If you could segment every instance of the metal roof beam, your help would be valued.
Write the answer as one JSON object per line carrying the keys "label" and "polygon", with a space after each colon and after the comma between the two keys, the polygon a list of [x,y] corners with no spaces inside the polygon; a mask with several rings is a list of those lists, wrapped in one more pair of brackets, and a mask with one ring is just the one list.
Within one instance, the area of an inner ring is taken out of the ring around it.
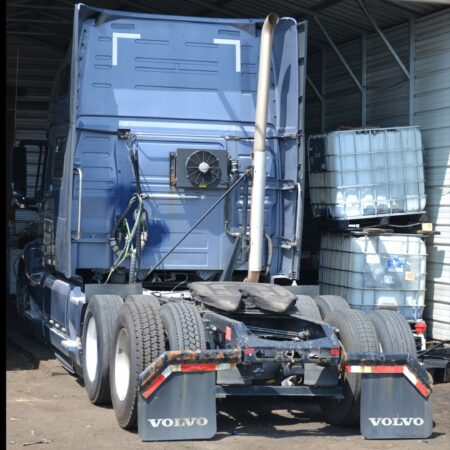
{"label": "metal roof beam", "polygon": [[[16,45],[20,45],[23,44],[16,41],[18,40],[25,41],[25,45],[34,45],[38,44],[42,49],[42,46],[55,50],[63,56],[65,51],[67,50],[67,45],[58,43],[60,41],[53,39],[50,41],[43,39],[35,37],[31,37],[30,35],[18,35],[15,40]],[[10,38],[15,37],[14,35]]]}
{"label": "metal roof beam", "polygon": [[20,17],[25,16],[29,14],[29,11],[25,9],[10,9],[12,10],[8,10],[6,16],[9,17]]}
{"label": "metal roof beam", "polygon": [[[223,6],[216,6],[210,2],[202,0],[189,0],[190,2],[191,3],[199,6],[211,11],[217,12],[224,16],[233,17],[237,14],[239,14],[239,12],[231,7],[226,7],[225,11]],[[231,12],[229,14],[227,10]]]}
{"label": "metal roof beam", "polygon": [[200,16],[208,14],[214,11],[220,12],[221,13],[223,12],[223,8],[226,7],[227,4],[231,2],[231,0],[221,0],[223,1],[216,2],[212,5],[208,4],[208,6],[205,6],[205,8],[197,13]]}
{"label": "metal roof beam", "polygon": [[152,7],[151,2],[145,4],[140,2],[134,1],[125,0],[121,0],[119,4],[117,9],[124,9],[121,7],[127,8],[131,8],[131,11],[150,13],[164,14],[165,13],[158,8]]}
{"label": "metal roof beam", "polygon": [[324,100],[324,98],[318,89],[308,75],[307,76],[307,81],[313,90],[314,92],[321,102],[325,101]]}
{"label": "metal roof beam", "polygon": [[[38,12],[43,16],[48,18],[52,18],[56,20],[61,20],[64,13],[64,19],[69,20],[72,22],[73,20],[73,15],[69,13],[68,17],[65,16],[65,12],[63,12],[55,14],[48,10],[42,10]],[[73,10],[69,11],[72,12]]]}
{"label": "metal roof beam", "polygon": [[36,9],[43,10],[47,9],[52,10],[56,10],[73,11],[73,9],[68,6],[56,6],[42,5],[20,4],[9,3],[6,5],[8,9],[9,8],[30,9]]}
{"label": "metal roof beam", "polygon": [[33,30],[36,30],[37,34],[56,34],[60,36],[65,34],[66,33],[60,31],[56,32],[55,32],[47,27],[35,24],[36,23],[29,22],[27,28],[22,30],[15,30],[10,27],[7,31],[7,33],[9,33],[13,32],[17,35],[16,31],[32,32],[36,32]]}
{"label": "metal roof beam", "polygon": [[340,26],[343,24],[351,26],[354,29],[360,32],[370,31],[369,29],[361,26],[357,23],[348,21],[340,18],[339,20],[327,13],[319,11],[315,11],[311,9],[303,7],[298,5],[298,2],[294,2],[290,0],[286,0],[283,2],[291,5],[295,8],[296,12],[303,14],[308,17],[314,17],[316,16],[325,21],[329,21],[334,22],[334,26]]}
{"label": "metal roof beam", "polygon": [[366,15],[379,36],[381,38],[401,69],[408,79],[410,79],[410,74],[404,65],[397,53],[381,30],[377,25],[374,19],[367,9],[365,5],[362,0],[357,0],[358,3],[363,11]]}
{"label": "metal roof beam", "polygon": [[343,1],[344,0],[329,0],[325,1],[316,7],[313,7],[311,11],[318,12],[322,11],[339,3]]}
{"label": "metal roof beam", "polygon": [[389,8],[390,9],[397,14],[401,15],[406,18],[411,19],[409,18],[414,18],[418,16],[419,15],[410,9],[405,5],[401,5],[398,1],[399,0],[394,0],[394,2],[389,0],[377,0],[377,2],[381,2],[387,4]]}
{"label": "metal roof beam", "polygon": [[60,36],[60,33],[47,31],[48,32],[28,31],[23,31],[7,30],[6,33],[8,35],[16,35],[23,36],[21,35],[40,36]]}
{"label": "metal roof beam", "polygon": [[52,24],[64,25],[68,24],[72,24],[72,21],[65,20],[61,19],[60,20],[52,19],[34,19],[14,18],[6,18],[6,22],[18,22],[31,23]]}
{"label": "metal roof beam", "polygon": [[361,84],[351,68],[338,48],[320,21],[315,15],[313,18],[319,27],[329,43],[342,63],[352,79],[360,91],[363,92],[363,88]]}

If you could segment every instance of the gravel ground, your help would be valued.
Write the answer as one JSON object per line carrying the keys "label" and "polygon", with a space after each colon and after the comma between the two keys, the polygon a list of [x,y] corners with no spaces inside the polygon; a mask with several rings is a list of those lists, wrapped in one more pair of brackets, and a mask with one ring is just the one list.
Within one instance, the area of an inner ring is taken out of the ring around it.
{"label": "gravel ground", "polygon": [[[11,449],[28,446],[45,449],[159,449],[272,449],[276,448],[329,449],[355,448],[366,449],[450,449],[450,383],[435,385],[433,395],[433,413],[435,424],[433,435],[427,440],[401,440],[366,441],[359,433],[359,429],[353,428],[347,429],[331,426],[324,422],[315,400],[301,401],[286,400],[280,401],[254,400],[250,401],[236,400],[222,400],[218,406],[218,432],[214,439],[205,441],[144,443],[136,433],[123,430],[117,425],[112,407],[96,407],[90,403],[82,385],[62,368],[49,351],[35,341],[28,340],[15,331],[9,333],[7,343],[7,362],[6,448]],[[9,330],[18,328],[10,326]]]}

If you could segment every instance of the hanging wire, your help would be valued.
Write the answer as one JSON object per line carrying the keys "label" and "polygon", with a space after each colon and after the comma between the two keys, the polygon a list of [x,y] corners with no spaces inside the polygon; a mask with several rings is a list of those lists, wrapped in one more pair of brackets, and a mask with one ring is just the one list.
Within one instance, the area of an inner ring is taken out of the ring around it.
{"label": "hanging wire", "polygon": [[[136,135],[132,134],[128,136],[127,145],[130,149],[130,155],[136,179],[136,192],[132,195],[127,206],[114,226],[110,243],[112,249],[116,258],[108,274],[105,284],[108,283],[113,273],[124,263],[127,258],[130,258],[130,282],[134,282],[137,276],[137,272],[139,268],[139,261],[142,249],[145,245],[148,235],[147,213],[144,207],[144,202],[141,193],[138,170],[139,170],[137,157],[138,145]],[[134,206],[134,223],[131,231],[127,217]],[[122,249],[119,248],[119,243],[123,240],[124,242]],[[122,234],[124,228],[126,234],[122,240]]]}

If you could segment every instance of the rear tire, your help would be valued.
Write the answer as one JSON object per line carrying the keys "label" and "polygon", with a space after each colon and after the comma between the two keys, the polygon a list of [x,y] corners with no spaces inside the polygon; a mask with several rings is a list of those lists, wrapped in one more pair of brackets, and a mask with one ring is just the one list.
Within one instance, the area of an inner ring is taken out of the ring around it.
{"label": "rear tire", "polygon": [[130,295],[126,297],[125,301],[128,302],[138,302],[151,303],[156,311],[160,311],[160,303],[158,299],[158,298],[153,295],[146,295],[140,294],[142,295]]}
{"label": "rear tire", "polygon": [[[379,343],[375,328],[365,313],[358,311],[349,309],[348,311],[339,310],[328,313],[325,318],[325,322],[334,327],[339,328],[339,338],[346,353],[353,352],[370,352],[375,353],[379,352]],[[345,398],[341,400],[326,398],[319,398],[320,405],[324,416],[329,423],[342,426],[351,426],[358,425],[360,412],[361,374],[348,374],[343,371],[341,375],[341,384],[343,388]]]}
{"label": "rear tire", "polygon": [[109,380],[109,357],[113,336],[115,322],[119,309],[123,303],[122,298],[115,295],[94,295],[90,299],[85,313],[82,340],[83,355],[82,356],[83,378],[86,390],[90,400],[94,404],[98,405],[111,403]]}
{"label": "rear tire", "polygon": [[318,306],[323,320],[327,314],[334,311],[345,310],[350,310],[350,307],[348,303],[343,297],[334,295],[321,295],[313,297]]}
{"label": "rear tire", "polygon": [[167,303],[161,307],[161,317],[168,342],[168,349],[173,350],[203,350],[206,348],[204,328],[203,322],[197,308],[192,304],[186,301],[172,303]]}
{"label": "rear tire", "polygon": [[417,351],[415,342],[412,331],[408,322],[401,314],[396,311],[386,310],[376,310],[369,313],[368,316],[374,325],[380,342],[382,353],[410,353],[413,357],[417,357]]}
{"label": "rear tire", "polygon": [[322,322],[321,314],[317,304],[313,298],[309,296],[305,295],[297,295],[297,300],[295,304],[298,314],[301,318],[306,320],[310,319],[315,321]]}
{"label": "rear tire", "polygon": [[159,313],[153,304],[144,299],[137,300],[126,301],[120,309],[117,319],[111,353],[111,371],[110,380],[112,401],[116,417],[119,424],[123,429],[135,429],[137,424],[137,411],[139,384],[139,375],[147,366],[164,352],[164,340],[163,329]]}

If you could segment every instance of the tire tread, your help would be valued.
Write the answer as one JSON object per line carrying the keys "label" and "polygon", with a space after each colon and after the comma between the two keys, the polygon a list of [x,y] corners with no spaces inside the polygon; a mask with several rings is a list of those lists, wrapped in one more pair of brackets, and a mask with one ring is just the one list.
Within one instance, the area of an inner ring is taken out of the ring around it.
{"label": "tire tread", "polygon": [[[135,344],[135,350],[134,355],[130,355],[132,362],[134,358],[134,368],[132,363],[130,378],[130,392],[126,396],[133,395],[129,407],[125,409],[124,414],[118,413],[118,408],[115,408],[116,416],[120,426],[125,429],[135,429],[137,425],[137,407],[138,403],[137,399],[139,387],[139,375],[150,363],[164,352],[164,339],[162,323],[154,304],[143,299],[134,298],[125,302],[119,314],[123,316],[129,315],[133,328],[133,332],[129,339],[134,338]],[[116,328],[116,336],[122,327],[120,323]],[[115,352],[115,348],[111,348],[111,358]],[[111,388],[114,389],[113,382]]]}
{"label": "tire tread", "polygon": [[172,323],[175,329],[175,336],[171,336],[176,342],[176,349],[171,341],[171,350],[196,350],[206,348],[203,324],[201,317],[197,309],[191,302],[184,301],[173,303],[169,303],[161,307],[161,315],[167,332]]}
{"label": "tire tread", "polygon": [[406,320],[401,314],[396,311],[384,310],[381,309],[370,312],[368,316],[374,325],[384,353],[410,353],[413,357],[417,356],[417,351],[411,328]]}

